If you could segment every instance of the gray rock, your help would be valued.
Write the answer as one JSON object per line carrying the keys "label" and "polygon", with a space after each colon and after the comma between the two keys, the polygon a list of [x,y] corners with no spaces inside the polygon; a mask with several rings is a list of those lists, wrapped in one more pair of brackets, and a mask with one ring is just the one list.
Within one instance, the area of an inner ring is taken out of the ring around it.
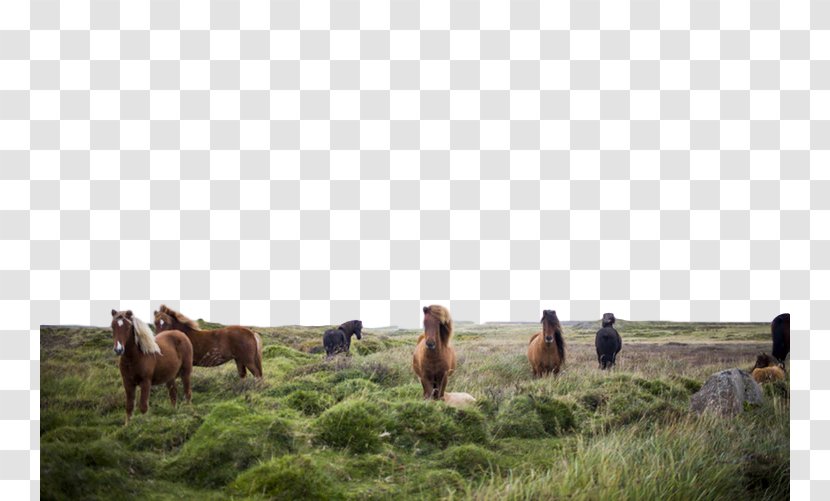
{"label": "gray rock", "polygon": [[737,368],[733,368],[713,374],[706,382],[700,390],[691,397],[691,410],[697,413],[710,412],[720,416],[733,416],[743,411],[746,405],[760,405],[763,400],[763,395],[760,387],[746,371]]}

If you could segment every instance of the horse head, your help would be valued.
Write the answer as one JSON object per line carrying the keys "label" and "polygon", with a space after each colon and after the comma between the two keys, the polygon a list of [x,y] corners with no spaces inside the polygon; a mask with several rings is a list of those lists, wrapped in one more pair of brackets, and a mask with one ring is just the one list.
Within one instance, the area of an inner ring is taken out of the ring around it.
{"label": "horse head", "polygon": [[173,330],[177,328],[174,325],[175,321],[175,317],[167,313],[164,308],[160,311],[154,311],[154,324],[156,332],[159,333],[166,330]]}
{"label": "horse head", "polygon": [[129,339],[132,335],[133,329],[133,313],[131,310],[121,311],[117,311],[113,308],[112,312],[112,321],[111,326],[113,333],[113,350],[115,354],[119,356],[123,355]]}
{"label": "horse head", "polygon": [[439,305],[431,305],[423,307],[424,317],[425,340],[427,348],[433,350],[438,346],[439,342],[443,344],[447,344],[452,334],[452,320],[447,309]]}
{"label": "horse head", "polygon": [[362,337],[362,331],[363,325],[361,320],[356,320],[353,324],[353,333],[359,341]]}
{"label": "horse head", "polygon": [[757,368],[764,368],[773,366],[777,366],[783,368],[783,364],[782,364],[776,359],[769,355],[764,352],[760,353],[762,354],[757,355],[755,364],[753,370]]}
{"label": "horse head", "polygon": [[[555,310],[543,310],[543,316],[541,320],[544,326],[545,322],[546,323],[552,326],[558,324],[559,322],[557,315]],[[552,329],[544,331],[544,342],[549,345],[554,342],[554,332]]]}
{"label": "horse head", "polygon": [[603,315],[602,322],[602,326],[605,327],[611,326],[615,323],[616,319],[613,313],[606,313]]}

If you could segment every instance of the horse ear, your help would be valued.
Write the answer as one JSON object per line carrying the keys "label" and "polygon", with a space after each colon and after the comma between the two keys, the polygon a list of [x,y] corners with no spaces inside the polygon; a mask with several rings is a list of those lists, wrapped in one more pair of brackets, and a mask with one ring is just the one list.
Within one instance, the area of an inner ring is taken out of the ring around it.
{"label": "horse ear", "polygon": [[131,310],[127,310],[126,312],[126,316],[128,319],[132,319],[133,315],[133,312]]}
{"label": "horse ear", "polygon": [[158,311],[156,310],[154,310],[153,314],[154,318],[157,314],[158,316]]}
{"label": "horse ear", "polygon": [[423,308],[423,312],[426,314],[429,313],[429,308],[428,306],[424,306]]}
{"label": "horse ear", "polygon": [[114,309],[112,309],[111,312],[111,314],[113,317],[117,315],[118,312]]}

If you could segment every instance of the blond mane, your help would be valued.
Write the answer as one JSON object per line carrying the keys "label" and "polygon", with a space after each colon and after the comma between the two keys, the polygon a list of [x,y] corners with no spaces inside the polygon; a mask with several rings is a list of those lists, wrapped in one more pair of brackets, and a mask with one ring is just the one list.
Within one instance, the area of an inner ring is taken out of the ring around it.
{"label": "blond mane", "polygon": [[161,353],[160,348],[156,341],[153,333],[146,323],[145,323],[137,317],[133,316],[132,322],[133,321],[136,343],[143,354]]}
{"label": "blond mane", "polygon": [[449,310],[442,306],[438,305],[430,305],[428,308],[430,316],[436,319],[441,325],[441,332],[443,340],[445,343],[449,341],[452,336],[453,330],[453,325]]}
{"label": "blond mane", "polygon": [[173,310],[165,305],[160,305],[160,311],[169,315],[173,317],[176,321],[184,326],[189,328],[193,330],[201,330],[197,322],[190,319],[181,313],[177,311]]}

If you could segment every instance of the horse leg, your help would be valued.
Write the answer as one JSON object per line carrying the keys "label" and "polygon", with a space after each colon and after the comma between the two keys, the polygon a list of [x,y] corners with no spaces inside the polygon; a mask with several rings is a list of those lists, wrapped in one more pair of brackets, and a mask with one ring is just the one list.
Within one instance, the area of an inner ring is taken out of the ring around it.
{"label": "horse leg", "polygon": [[442,399],[445,393],[445,389],[448,382],[448,373],[445,372],[442,379],[440,384],[440,388],[437,397],[438,399]]}
{"label": "horse leg", "polygon": [[424,393],[424,398],[425,400],[429,400],[432,396],[432,389],[431,384],[430,384],[425,380],[427,379],[422,378],[421,381]]}
{"label": "horse leg", "polygon": [[250,361],[245,364],[247,368],[253,376],[257,378],[261,378],[262,374],[261,367],[257,365],[256,360],[256,354],[254,360]]}
{"label": "horse leg", "polygon": [[245,365],[240,359],[236,359],[235,361],[237,366],[239,377],[243,379],[246,377],[246,369]]}
{"label": "horse leg", "polygon": [[175,378],[170,381],[166,383],[168,388],[169,396],[171,403],[174,408],[176,407],[177,399],[177,388]]}
{"label": "horse leg", "polygon": [[191,384],[191,375],[190,370],[184,370],[181,374],[181,380],[182,378],[185,400],[188,404],[191,402],[192,393]]}
{"label": "horse leg", "polygon": [[149,399],[151,387],[151,379],[145,379],[141,381],[140,386],[141,391],[140,398],[140,404],[139,408],[142,414],[146,413],[149,407]]}
{"label": "horse leg", "polygon": [[125,426],[129,423],[134,409],[135,401],[135,385],[131,384],[125,383],[124,387],[126,396],[126,415]]}

